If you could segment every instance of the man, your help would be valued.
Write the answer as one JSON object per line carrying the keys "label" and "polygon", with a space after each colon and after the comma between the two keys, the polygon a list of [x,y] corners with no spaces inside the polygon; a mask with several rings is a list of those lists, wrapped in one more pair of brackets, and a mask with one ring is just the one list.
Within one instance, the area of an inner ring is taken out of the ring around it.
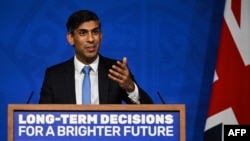
{"label": "man", "polygon": [[90,103],[87,104],[120,104],[124,102],[130,104],[151,104],[153,103],[151,99],[136,83],[132,74],[129,70],[126,57],[119,61],[105,57],[99,54],[99,50],[102,38],[101,23],[98,17],[94,12],[86,10],[80,10],[72,14],[69,18],[66,25],[68,30],[67,37],[69,44],[73,46],[75,53],[74,57],[64,62],[51,67],[46,70],[43,84],[41,90],[39,104],[86,104],[83,102],[86,98],[83,94],[82,85],[84,80],[84,76],[88,74],[81,70],[86,66],[90,67],[89,76],[90,74]]}

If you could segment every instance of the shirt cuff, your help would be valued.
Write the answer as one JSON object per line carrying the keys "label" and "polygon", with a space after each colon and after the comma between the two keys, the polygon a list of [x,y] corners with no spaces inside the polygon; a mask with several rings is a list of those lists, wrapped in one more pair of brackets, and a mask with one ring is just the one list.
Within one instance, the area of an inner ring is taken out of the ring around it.
{"label": "shirt cuff", "polygon": [[139,91],[137,86],[134,82],[135,88],[135,90],[131,92],[127,92],[128,96],[132,101],[132,102],[136,104],[140,104],[139,97]]}

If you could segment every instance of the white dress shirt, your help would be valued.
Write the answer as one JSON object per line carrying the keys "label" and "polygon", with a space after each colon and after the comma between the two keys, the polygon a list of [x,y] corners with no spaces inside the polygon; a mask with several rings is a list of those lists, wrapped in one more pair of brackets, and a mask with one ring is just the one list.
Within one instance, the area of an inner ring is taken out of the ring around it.
{"label": "white dress shirt", "polygon": [[[91,92],[91,104],[99,104],[99,96],[98,79],[98,73],[99,55],[96,60],[88,66],[92,67],[91,68],[90,74]],[[82,86],[84,75],[84,73],[82,72],[82,68],[86,65],[82,63],[75,57],[77,56],[74,56],[75,75],[75,82],[76,100],[76,104],[82,104]],[[139,99],[139,94],[137,85],[135,83],[135,90],[132,92],[126,92],[128,93],[128,97],[133,101],[138,104],[140,104]]]}

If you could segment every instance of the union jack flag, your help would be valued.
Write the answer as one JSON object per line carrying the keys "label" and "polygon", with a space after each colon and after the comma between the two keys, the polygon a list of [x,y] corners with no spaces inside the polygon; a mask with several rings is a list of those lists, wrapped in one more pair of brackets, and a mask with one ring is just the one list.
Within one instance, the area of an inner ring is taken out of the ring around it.
{"label": "union jack flag", "polygon": [[206,122],[204,140],[207,141],[224,141],[223,134],[223,125],[231,124],[232,125],[250,125],[250,0],[226,0],[225,4],[224,15],[221,32],[220,42],[219,47],[216,67],[214,76],[214,80],[208,115]]}

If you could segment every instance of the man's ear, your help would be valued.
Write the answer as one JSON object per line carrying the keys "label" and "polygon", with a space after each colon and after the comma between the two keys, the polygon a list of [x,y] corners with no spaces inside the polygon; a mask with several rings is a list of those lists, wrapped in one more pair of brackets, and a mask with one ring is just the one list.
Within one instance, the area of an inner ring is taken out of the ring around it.
{"label": "man's ear", "polygon": [[73,35],[71,33],[67,33],[66,38],[67,36],[67,40],[70,45],[74,46],[74,42]]}

